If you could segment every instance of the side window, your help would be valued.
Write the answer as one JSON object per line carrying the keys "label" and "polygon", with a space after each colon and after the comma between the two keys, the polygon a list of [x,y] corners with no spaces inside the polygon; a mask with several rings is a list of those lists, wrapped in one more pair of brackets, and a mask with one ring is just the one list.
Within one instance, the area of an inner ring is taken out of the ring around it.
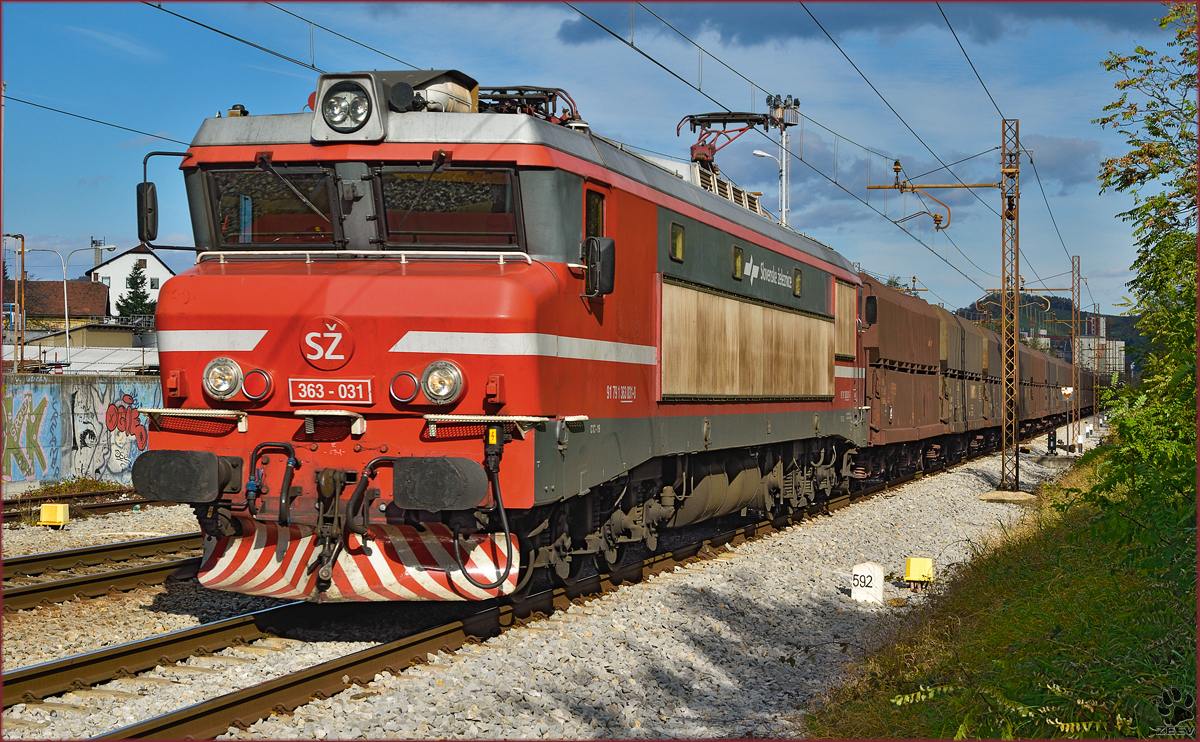
{"label": "side window", "polygon": [[597,191],[587,190],[585,197],[585,238],[592,237],[605,237],[605,195]]}
{"label": "side window", "polygon": [[111,286],[111,277],[107,276],[101,276],[99,280],[103,285],[107,286]]}
{"label": "side window", "polygon": [[160,285],[160,279],[156,278],[149,278],[149,289],[159,289]]}
{"label": "side window", "polygon": [[743,248],[735,245],[733,248],[733,277],[739,281],[743,279],[744,271],[744,252]]}
{"label": "side window", "polygon": [[138,268],[145,270],[147,266],[147,259],[138,259],[137,264]]}
{"label": "side window", "polygon": [[671,223],[670,228],[670,234],[669,255],[671,259],[677,262],[683,262],[684,258],[685,239],[684,226],[675,223]]}

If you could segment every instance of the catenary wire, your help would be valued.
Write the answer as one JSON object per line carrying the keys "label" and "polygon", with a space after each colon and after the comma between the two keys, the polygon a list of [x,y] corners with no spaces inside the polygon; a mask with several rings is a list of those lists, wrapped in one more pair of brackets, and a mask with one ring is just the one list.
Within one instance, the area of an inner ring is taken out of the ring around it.
{"label": "catenary wire", "polygon": [[[801,6],[818,27],[851,65],[860,76],[917,140],[955,179],[965,186],[965,182],[955,174],[912,128],[871,82],[814,16],[804,3],[800,2]],[[978,201],[999,217],[1000,215],[992,206],[985,201],[972,189],[968,188]]]}
{"label": "catenary wire", "polygon": [[1003,120],[1004,117],[992,95],[983,81],[968,54],[963,46],[940,4],[941,3],[935,3],[959,47],[975,75],[991,101],[997,112]]}
{"label": "catenary wire", "polygon": [[5,99],[72,117],[138,134],[168,141],[190,147],[190,143],[164,136],[150,133],[115,124],[97,119],[31,102],[5,94],[3,96]]}
{"label": "catenary wire", "polygon": [[[592,17],[568,2],[563,3],[617,40],[629,47],[685,85],[699,93],[713,103],[728,112],[729,108],[670,69],[638,47],[632,44]],[[819,175],[876,213],[891,221],[888,217],[854,193],[792,152],[789,152],[790,157],[799,161]],[[953,269],[978,288],[984,291],[984,287],[907,230],[897,225],[903,232]],[[778,146],[779,142],[771,138],[768,134],[754,129],[757,133]]]}
{"label": "catenary wire", "polygon": [[[947,26],[980,84],[999,115],[1003,119],[1004,115],[981,77],[949,20],[940,4],[935,3]],[[1045,288],[1045,280],[1042,280],[1030,262],[1029,267]],[[1038,177],[1039,188],[1041,186],[1040,176]],[[1036,166],[1034,165],[1035,176],[1037,176]],[[1032,155],[1029,162],[1033,164]],[[1061,234],[1059,234],[1060,243],[1062,241]],[[1058,232],[1057,224],[1054,229]],[[1042,189],[1043,195],[1045,197],[1044,189]],[[1051,218],[1053,223],[1053,216],[1051,212]],[[1064,252],[1066,252],[1065,243],[1064,244]],[[1047,200],[1048,210],[1049,205]]]}
{"label": "catenary wire", "polygon": [[1065,245],[1064,241],[1058,227],[1041,180],[1032,155],[1025,151],[1029,159],[1030,163],[1033,167],[1035,175],[1037,181],[1053,225],[1059,240],[1069,261],[1071,256]]}
{"label": "catenary wire", "polygon": [[945,166],[933,169],[912,177],[910,180],[915,180],[940,171],[949,167],[971,160],[1002,148],[999,145],[970,156],[960,159]]}
{"label": "catenary wire", "polygon": [[415,70],[421,69],[420,68],[407,62],[375,48],[319,24],[271,2],[264,3],[282,12],[292,16],[313,26],[359,46],[391,59]]}
{"label": "catenary wire", "polygon": [[226,37],[300,66],[323,74],[326,72],[312,64],[306,63],[247,40],[174,12],[162,7],[161,3],[155,4],[143,1],[143,5],[156,9],[214,32]]}
{"label": "catenary wire", "polygon": [[[658,18],[663,25],[675,32],[687,42],[695,47],[732,73],[750,83],[750,87],[767,93],[767,89],[727,64],[727,62],[700,45],[688,35],[676,28],[664,18],[639,2],[637,3],[642,9],[656,18]],[[884,158],[889,158],[889,156],[870,148],[864,144],[860,144],[852,139],[836,132],[827,126],[805,114],[802,113],[798,114],[811,124],[819,126],[834,136],[851,143],[859,149]]]}

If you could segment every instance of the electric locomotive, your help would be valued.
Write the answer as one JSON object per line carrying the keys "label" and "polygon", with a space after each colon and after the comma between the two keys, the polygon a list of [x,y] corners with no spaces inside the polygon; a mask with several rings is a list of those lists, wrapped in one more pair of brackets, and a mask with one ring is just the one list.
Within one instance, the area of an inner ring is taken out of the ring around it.
{"label": "electric locomotive", "polygon": [[[970,434],[937,417],[909,438],[880,439],[882,401],[867,394],[866,372],[894,362],[863,351],[861,330],[876,321],[882,289],[863,295],[863,277],[833,248],[772,222],[756,198],[721,177],[709,161],[685,163],[643,155],[593,133],[562,90],[525,87],[486,88],[455,70],[322,74],[307,113],[251,116],[241,105],[203,123],[181,161],[197,249],[197,264],[162,285],[156,317],[164,407],[150,410],[151,446],[133,465],[133,486],[147,499],[191,504],[206,538],[199,581],[210,588],[313,601],[480,600],[527,590],[535,572],[569,584],[588,560],[618,566],[629,543],[655,548],[662,531],[748,510],[782,514],[911,466],[925,468],[946,458],[937,436]],[[151,243],[157,229],[154,185],[139,184],[139,237]],[[935,359],[918,370],[939,379]]]}
{"label": "electric locomotive", "polygon": [[[856,355],[858,275],[838,252],[772,222],[755,198],[706,168],[636,154],[592,132],[563,91],[520,87],[482,89],[462,72],[446,71],[322,74],[308,113],[251,116],[241,105],[204,122],[181,162],[198,253],[196,266],[163,284],[156,316],[164,407],[147,411],[154,439],[133,470],[134,487],[146,498],[192,504],[207,540],[199,581],[212,588],[308,600],[476,600],[515,592],[540,568],[569,582],[588,558],[618,564],[628,543],[655,545],[660,531],[743,510],[801,506],[839,486],[852,449],[867,442]],[[154,240],[154,184],[138,186],[142,240]]]}

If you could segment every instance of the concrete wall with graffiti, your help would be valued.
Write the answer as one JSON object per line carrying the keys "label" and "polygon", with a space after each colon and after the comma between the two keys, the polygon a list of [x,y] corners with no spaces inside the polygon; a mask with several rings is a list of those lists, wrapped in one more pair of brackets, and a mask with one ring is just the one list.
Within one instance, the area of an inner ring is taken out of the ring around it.
{"label": "concrete wall with graffiti", "polygon": [[148,447],[148,420],[138,409],[160,407],[162,399],[158,377],[74,375],[6,374],[4,378],[3,412],[4,416],[3,482],[6,494],[32,488],[42,482],[85,476],[130,486],[132,462]]}

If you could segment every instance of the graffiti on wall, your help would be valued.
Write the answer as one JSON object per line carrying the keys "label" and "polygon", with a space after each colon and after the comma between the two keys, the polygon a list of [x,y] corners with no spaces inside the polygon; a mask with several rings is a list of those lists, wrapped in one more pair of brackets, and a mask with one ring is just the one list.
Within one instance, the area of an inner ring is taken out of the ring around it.
{"label": "graffiti on wall", "polygon": [[64,391],[71,413],[68,423],[69,439],[63,447],[63,471],[66,476],[87,477],[130,485],[132,464],[148,445],[147,421],[138,412],[139,408],[160,406],[161,394],[158,384],[139,380],[106,379],[66,387]]}
{"label": "graffiti on wall", "polygon": [[161,406],[161,391],[157,378],[78,376],[41,377],[22,375],[19,383],[7,385],[4,396],[5,436],[3,459],[3,481],[15,483],[35,482],[73,477],[87,477],[130,486],[133,461],[148,448],[148,421],[138,410]]}
{"label": "graffiti on wall", "polygon": [[27,385],[15,385],[6,387],[3,402],[5,421],[3,464],[3,481],[36,481],[60,478],[60,407],[57,386]]}

